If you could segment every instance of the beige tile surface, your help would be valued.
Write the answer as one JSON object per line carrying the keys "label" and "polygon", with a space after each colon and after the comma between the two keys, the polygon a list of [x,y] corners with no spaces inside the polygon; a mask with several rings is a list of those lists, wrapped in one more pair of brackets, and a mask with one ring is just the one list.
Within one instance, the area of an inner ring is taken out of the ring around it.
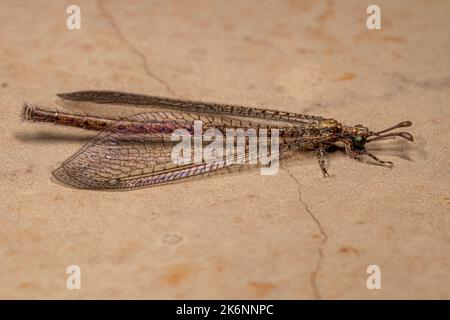
{"label": "beige tile surface", "polygon": [[[450,213],[449,170],[450,26],[448,1],[377,1],[382,11],[382,30],[366,30],[366,7],[374,1],[293,1],[187,1],[137,1],[124,6],[121,1],[76,1],[81,8],[81,30],[68,30],[65,25],[66,7],[74,1],[0,1],[0,176],[0,298],[262,298],[311,299],[450,298]],[[54,93],[90,89],[109,89],[263,107],[331,117],[350,125],[360,123],[377,130],[404,120],[413,120],[414,144],[396,140],[371,146],[381,158],[396,162],[392,170],[351,161],[341,151],[331,154],[330,179],[324,179],[312,154],[300,154],[283,162],[283,169],[273,176],[261,176],[258,170],[222,174],[171,185],[128,192],[94,192],[66,188],[51,180],[51,172],[93,136],[73,129],[36,125],[20,121],[21,104],[26,101],[50,105],[60,105]],[[66,289],[66,266],[78,264],[82,271],[82,290]],[[373,264],[381,266],[382,290],[368,290],[366,268]]]}

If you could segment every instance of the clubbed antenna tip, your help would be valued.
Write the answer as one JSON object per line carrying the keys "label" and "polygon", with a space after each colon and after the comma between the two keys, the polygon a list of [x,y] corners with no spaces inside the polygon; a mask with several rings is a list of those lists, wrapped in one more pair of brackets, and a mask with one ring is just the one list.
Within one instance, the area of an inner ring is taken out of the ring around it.
{"label": "clubbed antenna tip", "polygon": [[[397,132],[386,133],[388,132],[394,130],[398,128],[408,127],[412,126],[412,122],[408,120],[409,121],[404,121],[399,123],[396,125],[380,131],[376,132],[371,132],[371,134],[367,140],[367,142],[369,142],[386,139],[389,138],[398,136],[412,142],[414,141],[413,135],[408,132]],[[388,134],[382,134],[384,133]]]}

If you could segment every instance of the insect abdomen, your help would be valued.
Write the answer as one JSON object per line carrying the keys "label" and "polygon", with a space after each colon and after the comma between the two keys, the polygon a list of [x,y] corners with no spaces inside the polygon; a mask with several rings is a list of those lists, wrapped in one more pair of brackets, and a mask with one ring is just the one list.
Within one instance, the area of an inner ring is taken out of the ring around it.
{"label": "insect abdomen", "polygon": [[93,116],[85,115],[70,114],[59,110],[54,110],[29,104],[25,104],[23,110],[22,114],[22,118],[29,121],[53,123],[53,124],[83,128],[89,130],[95,130],[97,131],[102,130],[114,124],[117,120],[115,119],[101,118]]}

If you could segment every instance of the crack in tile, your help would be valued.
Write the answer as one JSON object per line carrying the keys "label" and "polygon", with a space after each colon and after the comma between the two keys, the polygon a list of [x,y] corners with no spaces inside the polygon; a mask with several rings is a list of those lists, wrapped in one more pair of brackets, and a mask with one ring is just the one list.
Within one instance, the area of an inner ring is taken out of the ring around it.
{"label": "crack in tile", "polygon": [[317,283],[317,276],[321,269],[323,264],[324,256],[323,252],[323,248],[328,239],[328,236],[319,220],[318,219],[309,208],[308,204],[304,201],[302,197],[301,186],[300,182],[298,180],[290,170],[282,166],[280,167],[288,172],[292,179],[297,185],[298,191],[298,199],[305,209],[308,214],[317,226],[322,237],[321,241],[318,247],[316,248],[318,256],[314,270],[310,273],[310,282],[316,299],[322,300],[322,296],[320,292],[319,287]]}
{"label": "crack in tile", "polygon": [[167,91],[175,97],[179,97],[171,88],[169,84],[157,75],[150,70],[147,59],[144,54],[140,51],[127,39],[126,39],[113,17],[106,9],[103,5],[102,1],[98,0],[96,2],[99,10],[106,19],[111,26],[115,32],[120,41],[121,41],[127,45],[133,53],[141,59],[141,62],[146,74],[153,79],[165,87]]}

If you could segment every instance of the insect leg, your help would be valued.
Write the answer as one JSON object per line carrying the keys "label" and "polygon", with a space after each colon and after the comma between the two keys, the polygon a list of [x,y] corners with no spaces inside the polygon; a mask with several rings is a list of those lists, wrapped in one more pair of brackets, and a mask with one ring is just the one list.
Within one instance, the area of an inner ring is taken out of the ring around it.
{"label": "insect leg", "polygon": [[391,168],[393,167],[393,163],[390,161],[385,161],[381,160],[378,158],[373,154],[367,151],[366,150],[364,154],[365,154],[375,160],[378,165]]}
{"label": "insect leg", "polygon": [[392,168],[394,164],[390,161],[384,161],[380,159],[373,154],[364,149],[362,150],[355,151],[350,148],[346,148],[346,151],[348,155],[352,158],[357,160],[361,162],[368,163],[368,162],[364,160],[361,156],[365,155],[375,160],[375,164],[373,161],[372,164],[373,164],[385,167]]}
{"label": "insect leg", "polygon": [[322,172],[325,178],[326,177],[330,177],[330,176],[326,170],[329,162],[328,159],[326,152],[324,148],[319,148],[315,150],[315,154],[317,158]]}

